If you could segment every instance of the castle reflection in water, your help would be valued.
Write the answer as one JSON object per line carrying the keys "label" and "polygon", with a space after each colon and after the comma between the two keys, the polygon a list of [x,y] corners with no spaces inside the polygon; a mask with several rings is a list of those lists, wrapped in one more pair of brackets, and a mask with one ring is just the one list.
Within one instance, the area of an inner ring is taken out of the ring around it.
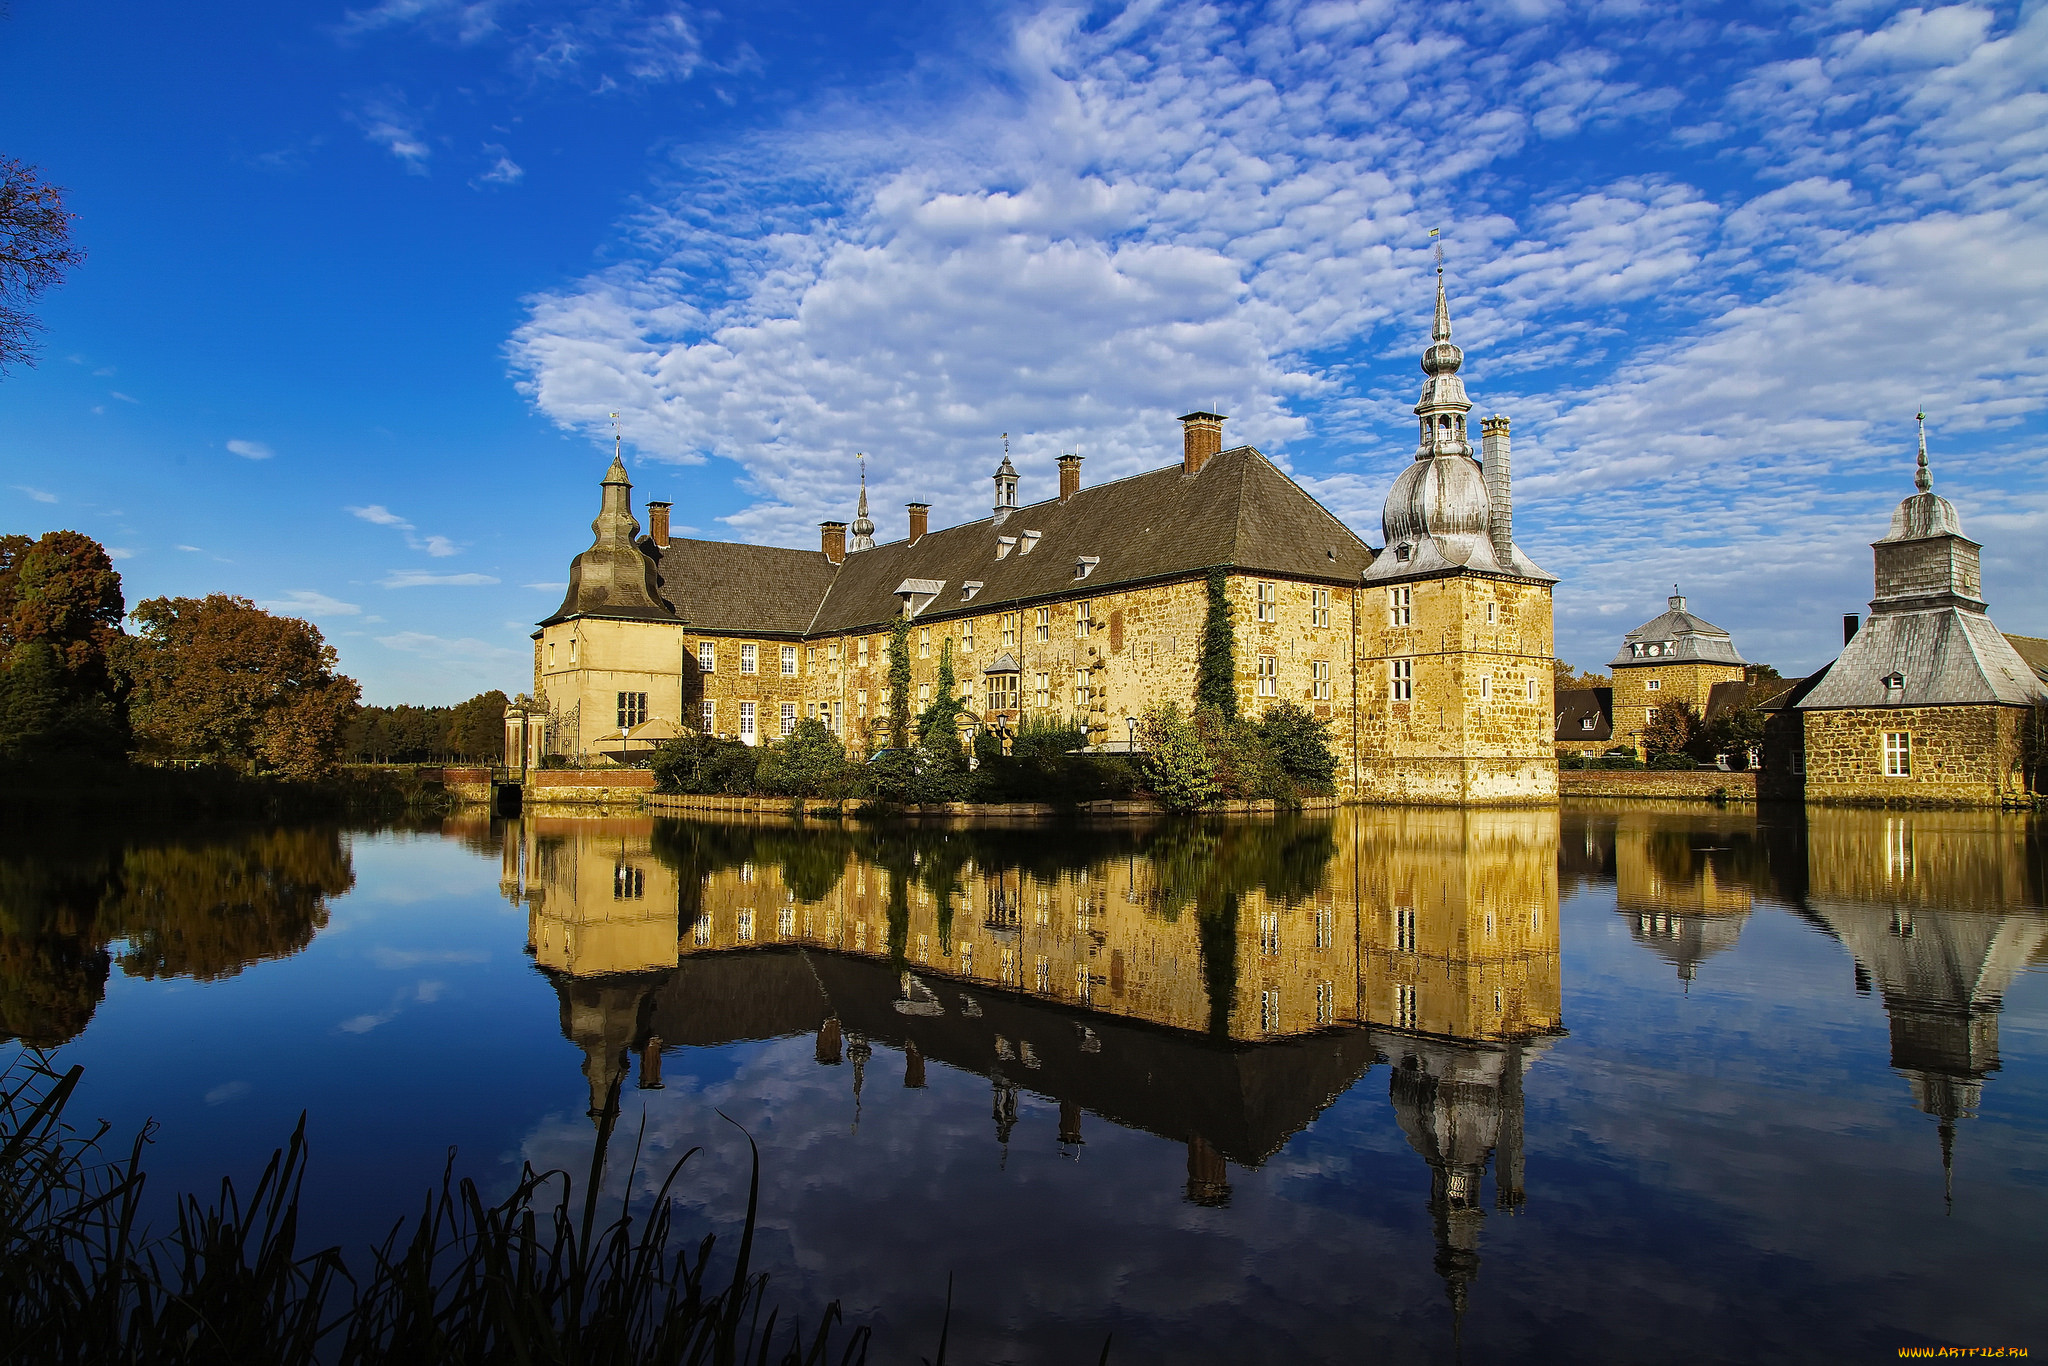
{"label": "castle reflection in water", "polygon": [[1179,826],[1148,831],[857,831],[697,825],[675,821],[529,818],[504,827],[503,892],[529,912],[529,948],[560,994],[563,1032],[584,1050],[592,1118],[606,1122],[637,1059],[640,1086],[658,1085],[661,1050],[814,1033],[818,1064],[844,1067],[856,1107],[886,1047],[904,1086],[924,1086],[927,1067],[939,1062],[989,1079],[991,1143],[1012,1142],[1022,1090],[1056,1103],[1058,1144],[1083,1144],[1086,1124],[1107,1121],[1185,1145],[1187,1199],[1212,1206],[1230,1201],[1230,1165],[1259,1166],[1378,1062],[1389,1064],[1391,1100],[1409,1142],[1427,1164],[1441,1270],[1458,1302],[1476,1271],[1488,1164],[1498,1209],[1522,1205],[1522,1076],[1562,1029],[1555,813],[1404,812],[1317,821]]}

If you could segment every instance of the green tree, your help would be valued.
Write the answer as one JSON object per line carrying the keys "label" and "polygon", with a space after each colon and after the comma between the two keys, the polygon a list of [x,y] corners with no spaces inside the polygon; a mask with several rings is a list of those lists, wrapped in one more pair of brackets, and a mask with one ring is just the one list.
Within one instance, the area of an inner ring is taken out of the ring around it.
{"label": "green tree", "polygon": [[42,292],[60,283],[67,272],[82,262],[85,254],[71,243],[70,231],[74,216],[64,209],[62,188],[41,181],[36,167],[8,158],[0,158],[0,376],[13,364],[34,365],[36,350],[34,335],[42,326],[30,309]]}
{"label": "green tree", "polygon": [[1227,720],[1236,720],[1238,708],[1235,669],[1235,643],[1234,620],[1228,597],[1225,571],[1218,567],[1210,572],[1207,582],[1207,614],[1203,634],[1195,702],[1197,708],[1212,707]]}
{"label": "green tree", "polygon": [[800,797],[837,796],[845,793],[858,772],[848,761],[843,744],[824,723],[812,717],[799,721],[790,737],[762,748],[756,772],[757,783],[765,792]]}
{"label": "green tree", "polygon": [[1612,687],[1610,675],[1588,672],[1575,673],[1573,667],[1561,659],[1553,658],[1554,690]]}
{"label": "green tree", "polygon": [[491,763],[499,762],[502,757],[504,737],[504,715],[508,700],[503,691],[491,689],[451,708],[447,731],[447,752],[454,757]]}
{"label": "green tree", "polygon": [[966,706],[959,694],[949,639],[942,643],[933,701],[918,718],[913,798],[922,802],[944,802],[965,800],[969,790],[969,774],[959,726]]}
{"label": "green tree", "polygon": [[1270,707],[1257,724],[1257,732],[1289,778],[1306,791],[1319,795],[1334,793],[1337,756],[1331,744],[1329,722],[1317,718],[1306,708],[1294,702],[1282,702]]}
{"label": "green tree", "polygon": [[355,681],[335,672],[336,656],[315,627],[301,619],[274,617],[245,599],[215,594],[202,599],[157,597],[139,605],[133,615],[140,629],[137,637],[123,638],[119,665],[131,684],[131,714],[138,739],[148,753],[273,769],[295,779],[318,776],[334,769],[360,691]]}
{"label": "green tree", "polygon": [[1193,724],[1181,712],[1177,704],[1167,700],[1148,709],[1141,720],[1140,735],[1146,749],[1142,770],[1154,796],[1170,811],[1194,810],[1212,800],[1218,790],[1211,768],[1209,754]]}

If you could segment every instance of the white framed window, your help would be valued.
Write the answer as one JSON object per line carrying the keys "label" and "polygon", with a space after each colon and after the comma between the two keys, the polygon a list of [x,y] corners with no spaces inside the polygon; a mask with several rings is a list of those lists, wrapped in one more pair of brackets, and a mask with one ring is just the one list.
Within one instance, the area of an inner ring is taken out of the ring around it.
{"label": "white framed window", "polygon": [[1403,1029],[1414,1029],[1417,1025],[1418,1015],[1415,986],[1411,984],[1399,984],[1394,989],[1395,1027]]}
{"label": "white framed window", "polygon": [[1263,697],[1277,697],[1277,657],[1269,654],[1262,654],[1257,657],[1257,695]]}
{"label": "white framed window", "polygon": [[1256,620],[1263,622],[1272,622],[1277,620],[1277,589],[1275,584],[1270,582],[1258,582],[1256,586]]}
{"label": "white framed window", "polygon": [[1021,674],[1012,672],[987,674],[987,709],[991,712],[1015,712],[1020,710],[1019,701]]}
{"label": "white framed window", "polygon": [[916,954],[918,961],[923,962],[929,962],[929,935],[921,931],[918,936]]}
{"label": "white framed window", "polygon": [[785,737],[791,735],[796,728],[798,717],[798,704],[794,702],[782,702],[780,706],[780,734]]}
{"label": "white framed window", "polygon": [[1530,702],[1537,702],[1539,693],[1538,682],[1535,678],[1526,679],[1525,686],[1526,700]]}
{"label": "white framed window", "polygon": [[1278,913],[1274,911],[1261,911],[1259,915],[1259,936],[1260,952],[1266,956],[1278,956],[1280,949],[1280,939]]}
{"label": "white framed window", "polygon": [[1480,679],[1480,697],[1482,701],[1490,700],[1492,691],[1492,675],[1482,675]]}
{"label": "white framed window", "polygon": [[818,665],[818,648],[815,644],[807,647],[806,656],[806,663],[814,673]]}
{"label": "white framed window", "polygon": [[917,705],[920,713],[929,708],[932,684],[919,684]]}
{"label": "white framed window", "polygon": [[716,671],[716,647],[713,641],[705,640],[698,643],[697,652],[700,671],[708,674]]}
{"label": "white framed window", "polygon": [[568,652],[568,661],[571,666],[576,665],[578,658],[578,640],[572,637],[568,643],[569,647]]}
{"label": "white framed window", "polygon": [[865,668],[869,665],[870,645],[868,637],[861,637],[857,642],[857,667]]}
{"label": "white framed window", "polygon": [[758,647],[752,643],[742,645],[740,650],[741,660],[741,674],[746,675],[755,675],[758,671]]}
{"label": "white framed window", "polygon": [[1092,604],[1085,601],[1077,605],[1076,614],[1076,636],[1080,639],[1086,639],[1092,628]]}
{"label": "white framed window", "polygon": [[1035,632],[1035,640],[1039,642],[1048,642],[1050,638],[1051,610],[1049,606],[1036,609]]}
{"label": "white framed window", "polygon": [[1269,1033],[1278,1031],[1280,1027],[1280,994],[1277,988],[1261,990],[1261,1010],[1260,1025],[1261,1031]]}
{"label": "white framed window", "polygon": [[1413,696],[1413,661],[1405,659],[1390,660],[1391,700],[1398,702],[1412,701]]}
{"label": "white framed window", "polygon": [[706,699],[701,702],[701,723],[704,733],[708,735],[714,733],[715,727],[715,700]]}
{"label": "white framed window", "polygon": [[919,658],[929,658],[931,653],[931,634],[929,628],[921,628],[919,634]]}
{"label": "white framed window", "polygon": [[1330,590],[1323,588],[1311,589],[1311,623],[1312,627],[1327,628],[1330,624]]}
{"label": "white framed window", "polygon": [[1655,724],[1658,718],[1659,713],[1659,709],[1655,707],[1646,708],[1645,719],[1645,726]]}
{"label": "white framed window", "polygon": [[1092,703],[1092,683],[1091,674],[1085,670],[1079,670],[1075,677],[1075,705],[1084,710]]}
{"label": "white framed window", "polygon": [[1013,611],[1001,614],[1000,621],[1002,647],[1010,648],[1015,646],[1018,626],[1017,613]]}
{"label": "white framed window", "polygon": [[1496,604],[1489,601],[1486,605],[1486,620],[1487,624],[1491,625],[1496,623],[1497,615],[1496,617],[1497,609]]}
{"label": "white framed window", "polygon": [[641,692],[621,692],[616,693],[616,711],[618,727],[623,730],[640,725],[648,719],[647,693]]}
{"label": "white framed window", "polygon": [[974,635],[974,621],[970,619],[962,623],[962,653],[971,653],[975,650]]}
{"label": "white framed window", "polygon": [[780,652],[781,672],[783,677],[793,677],[798,675],[798,648],[793,645],[783,645]]}
{"label": "white framed window", "polygon": [[1911,777],[1911,735],[1905,732],[1887,732],[1884,736],[1884,774],[1889,777]]}
{"label": "white framed window", "polygon": [[1034,675],[1034,705],[1042,710],[1050,706],[1050,673],[1040,672]]}
{"label": "white framed window", "polygon": [[844,734],[843,700],[833,700],[832,705],[831,727],[835,734]]}
{"label": "white framed window", "polygon": [[753,743],[757,736],[756,719],[757,704],[750,701],[740,703],[740,737],[744,742]]}
{"label": "white framed window", "polygon": [[1417,913],[1414,907],[1397,907],[1394,912],[1395,948],[1397,952],[1412,953],[1416,951],[1417,937]]}
{"label": "white framed window", "polygon": [[1661,680],[1653,677],[1647,681],[1647,691],[1661,691]]}
{"label": "white framed window", "polygon": [[1398,627],[1413,625],[1412,587],[1394,587],[1389,590],[1390,618],[1390,625]]}
{"label": "white framed window", "polygon": [[865,722],[868,716],[868,693],[866,689],[856,690],[856,722]]}
{"label": "white framed window", "polygon": [[828,662],[835,665],[839,662],[841,655],[841,643],[835,640],[828,643],[827,652]]}
{"label": "white framed window", "polygon": [[1315,700],[1329,700],[1331,696],[1331,684],[1330,665],[1328,661],[1317,660],[1311,662],[1312,678],[1312,693]]}
{"label": "white framed window", "polygon": [[999,978],[1003,984],[1013,986],[1017,984],[1017,971],[1015,951],[1010,948],[1006,947],[1002,950],[1001,957]]}

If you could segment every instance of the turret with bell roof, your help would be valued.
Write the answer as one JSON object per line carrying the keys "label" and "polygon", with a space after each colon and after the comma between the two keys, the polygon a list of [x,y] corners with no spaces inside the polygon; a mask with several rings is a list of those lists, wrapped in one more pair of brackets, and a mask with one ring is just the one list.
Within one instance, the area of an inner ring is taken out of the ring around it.
{"label": "turret with bell roof", "polygon": [[579,615],[672,619],[675,613],[664,598],[656,561],[640,543],[640,526],[631,509],[631,482],[621,456],[615,448],[615,457],[603,478],[601,508],[592,525],[594,543],[572,561],[567,592],[561,606],[542,625]]}
{"label": "turret with bell roof", "polygon": [[1472,406],[1460,374],[1464,355],[1454,341],[1440,251],[1432,339],[1420,360],[1426,378],[1415,410],[1419,423],[1419,441],[1414,461],[1395,481],[1382,513],[1386,548],[1364,575],[1368,583],[1393,582],[1467,571],[1554,583],[1557,579],[1533,564],[1512,542],[1512,490],[1507,476],[1509,423],[1505,417],[1489,417],[1483,425],[1488,469],[1474,459],[1466,423]]}

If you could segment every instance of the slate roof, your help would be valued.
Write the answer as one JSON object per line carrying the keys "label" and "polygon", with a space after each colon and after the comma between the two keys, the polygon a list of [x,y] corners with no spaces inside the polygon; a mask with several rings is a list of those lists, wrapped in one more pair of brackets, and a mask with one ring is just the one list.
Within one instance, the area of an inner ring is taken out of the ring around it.
{"label": "slate roof", "polygon": [[[1740,665],[1747,664],[1734,645],[1728,632],[1688,612],[1683,596],[1673,596],[1666,612],[1625,635],[1623,646],[1611,662],[1611,667],[1632,667],[1694,662],[1710,662]],[[1630,648],[1639,643],[1662,643],[1668,647],[1653,658],[1638,655]]]}
{"label": "slate roof", "polygon": [[[940,585],[917,619],[930,621],[1198,574],[1219,566],[1341,585],[1357,584],[1374,553],[1359,537],[1256,449],[1246,445],[1212,456],[1192,478],[1174,466],[1082,489],[1064,502],[1052,499],[1011,510],[1000,523],[990,517],[850,554],[836,567],[821,552],[677,538],[661,553],[643,538],[641,548],[657,560],[663,589],[677,619],[700,629],[765,634],[830,634],[888,625],[903,609],[896,590],[917,579],[921,593]],[[969,602],[960,597],[968,580],[984,585]],[[1093,559],[1085,579],[1076,579],[1077,560]],[[1026,531],[1040,533],[1028,554],[1022,549]],[[1019,543],[998,559],[1001,537]],[[569,601],[547,624],[573,614]]]}
{"label": "slate roof", "polygon": [[[1874,613],[1826,673],[1795,705],[1804,710],[1966,704],[2048,705],[2048,687],[1985,614],[1950,607],[1927,611]],[[1884,680],[1895,673],[1903,677],[1903,686],[1887,689]]]}
{"label": "slate roof", "polygon": [[2048,682],[2048,639],[2029,637],[2005,633],[2005,640],[2043,682]]}
{"label": "slate roof", "polygon": [[[1560,742],[1579,742],[1612,740],[1612,688],[1579,688],[1558,690],[1555,695],[1555,741]],[[1588,718],[1595,723],[1589,728],[1583,724]]]}

